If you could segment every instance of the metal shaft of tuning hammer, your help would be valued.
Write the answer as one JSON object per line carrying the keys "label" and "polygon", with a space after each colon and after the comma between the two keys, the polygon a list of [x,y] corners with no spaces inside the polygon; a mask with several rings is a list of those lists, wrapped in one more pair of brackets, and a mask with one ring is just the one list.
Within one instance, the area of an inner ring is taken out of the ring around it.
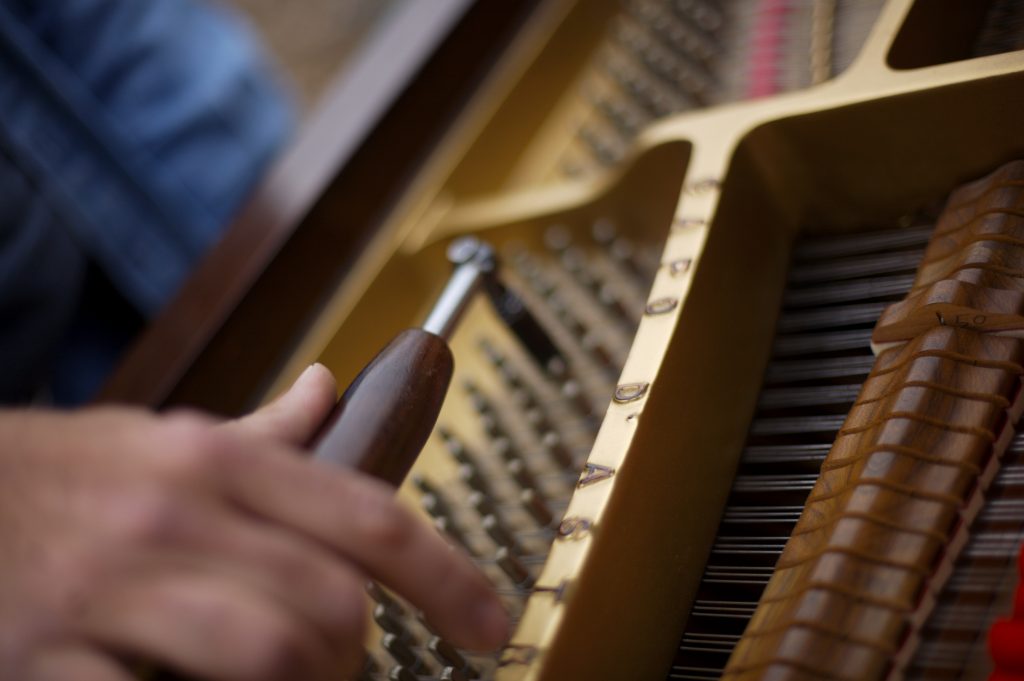
{"label": "metal shaft of tuning hammer", "polygon": [[497,260],[493,248],[487,244],[470,237],[455,240],[448,249],[448,258],[455,265],[455,269],[439,298],[423,325],[422,329],[447,340],[453,332],[472,299],[474,294],[489,288],[488,282],[494,279],[497,267]]}

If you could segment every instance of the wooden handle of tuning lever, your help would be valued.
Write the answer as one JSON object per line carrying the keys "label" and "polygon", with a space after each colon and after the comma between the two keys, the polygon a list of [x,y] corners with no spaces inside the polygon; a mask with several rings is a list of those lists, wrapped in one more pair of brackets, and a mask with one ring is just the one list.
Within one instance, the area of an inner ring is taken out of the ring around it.
{"label": "wooden handle of tuning lever", "polygon": [[[410,329],[401,333],[368,364],[348,387],[311,443],[315,459],[359,470],[396,486],[401,483],[432,431],[448,388],[454,366],[452,354],[446,342],[438,336],[420,329]],[[164,669],[141,677],[147,681],[183,681],[184,677]]]}
{"label": "wooden handle of tuning lever", "polygon": [[358,470],[398,486],[405,476],[433,429],[453,372],[454,362],[446,341],[422,329],[410,329],[400,334],[366,366],[346,390],[312,443],[314,458]]}

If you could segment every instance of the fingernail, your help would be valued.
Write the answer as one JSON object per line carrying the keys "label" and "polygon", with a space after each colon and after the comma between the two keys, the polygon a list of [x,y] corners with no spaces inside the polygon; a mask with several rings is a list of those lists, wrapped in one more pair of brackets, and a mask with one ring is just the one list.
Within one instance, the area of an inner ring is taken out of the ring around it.
{"label": "fingernail", "polygon": [[296,384],[297,383],[304,380],[309,376],[317,371],[318,371],[318,367],[322,367],[321,363],[313,363],[307,366],[296,380]]}

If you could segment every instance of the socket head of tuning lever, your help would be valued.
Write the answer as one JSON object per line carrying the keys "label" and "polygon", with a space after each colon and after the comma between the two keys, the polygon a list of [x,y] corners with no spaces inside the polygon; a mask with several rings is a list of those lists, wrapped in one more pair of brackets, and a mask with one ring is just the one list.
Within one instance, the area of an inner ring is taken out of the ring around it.
{"label": "socket head of tuning lever", "polygon": [[466,236],[453,240],[447,250],[447,258],[453,265],[458,266],[471,263],[475,265],[483,272],[492,272],[497,269],[498,261],[492,246],[474,237]]}
{"label": "socket head of tuning lever", "polygon": [[448,246],[447,255],[455,270],[423,328],[444,338],[449,338],[473,294],[481,289],[485,292],[498,314],[542,368],[557,375],[564,372],[566,364],[556,345],[519,296],[499,280],[499,261],[492,246],[474,237],[466,236],[455,240]]}
{"label": "socket head of tuning lever", "polygon": [[447,340],[451,337],[474,294],[482,288],[486,278],[493,277],[497,266],[497,260],[492,247],[472,237],[463,237],[452,242],[448,249],[448,257],[455,267],[446,285],[422,327],[426,331]]}

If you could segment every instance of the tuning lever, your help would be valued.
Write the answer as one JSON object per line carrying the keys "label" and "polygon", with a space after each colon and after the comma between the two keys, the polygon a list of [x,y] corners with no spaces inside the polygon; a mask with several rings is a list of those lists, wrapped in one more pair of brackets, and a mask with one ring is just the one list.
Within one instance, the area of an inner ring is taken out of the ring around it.
{"label": "tuning lever", "polygon": [[353,468],[382,479],[396,486],[400,484],[428,438],[440,411],[453,371],[453,360],[447,342],[476,292],[484,292],[515,334],[542,365],[551,366],[558,354],[554,344],[515,294],[500,283],[496,273],[498,264],[493,249],[487,244],[471,237],[465,237],[452,242],[447,255],[456,268],[422,328],[404,331],[367,365],[347,389],[313,441],[314,458]]}
{"label": "tuning lever", "polygon": [[453,358],[445,340],[435,334],[419,329],[410,329],[401,333],[364,368],[343,394],[313,443],[314,458],[361,471],[379,478],[395,486],[400,484],[432,431],[445,396],[453,371]]}
{"label": "tuning lever", "polygon": [[[403,331],[367,365],[347,388],[310,444],[314,459],[358,470],[399,487],[434,428],[453,372],[454,361],[447,343],[474,294],[482,290],[536,358],[543,363],[557,355],[554,345],[518,299],[496,279],[497,261],[490,246],[471,238],[455,240],[449,250],[449,259],[457,266],[423,327]],[[158,670],[142,677],[151,681],[174,681],[181,678],[172,672]]]}

